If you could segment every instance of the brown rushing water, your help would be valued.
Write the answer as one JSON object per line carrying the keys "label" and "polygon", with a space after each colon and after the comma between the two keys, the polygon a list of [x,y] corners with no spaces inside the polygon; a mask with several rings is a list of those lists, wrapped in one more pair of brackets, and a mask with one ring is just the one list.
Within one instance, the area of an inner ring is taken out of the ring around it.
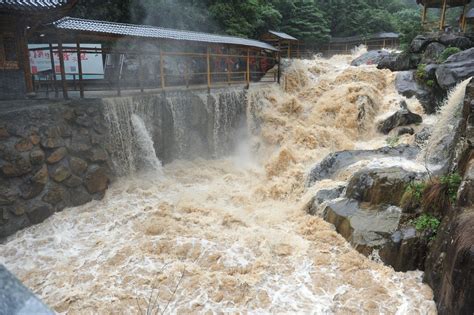
{"label": "brown rushing water", "polygon": [[[233,157],[217,160],[176,161],[164,167],[162,172],[142,174],[122,179],[112,185],[104,199],[58,213],[41,224],[17,233],[5,244],[0,246],[0,260],[58,313],[77,314],[126,314],[144,312],[149,304],[155,304],[166,313],[206,313],[405,314],[436,314],[431,288],[421,282],[422,272],[399,273],[358,253],[322,219],[307,215],[302,209],[317,188],[334,186],[339,182],[329,180],[319,183],[309,191],[304,188],[305,175],[313,164],[335,150],[358,148],[373,148],[384,144],[385,138],[374,133],[374,121],[394,109],[400,99],[394,89],[394,74],[371,67],[352,68],[347,66],[348,57],[337,56],[330,60],[297,61],[287,70],[286,91],[277,87],[259,88],[250,91],[251,113],[261,119],[261,132],[244,141]],[[411,110],[422,112],[416,101],[409,101]],[[348,170],[339,176],[338,181],[344,181],[353,172]],[[362,105],[365,111],[365,117],[358,117]],[[250,129],[256,126],[249,118]]]}

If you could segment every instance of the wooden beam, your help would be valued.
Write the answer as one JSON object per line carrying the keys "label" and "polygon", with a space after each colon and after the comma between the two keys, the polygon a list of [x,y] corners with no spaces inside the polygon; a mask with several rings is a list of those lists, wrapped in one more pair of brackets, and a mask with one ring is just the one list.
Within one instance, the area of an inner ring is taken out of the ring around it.
{"label": "wooden beam", "polygon": [[17,32],[18,34],[15,39],[18,45],[17,49],[19,64],[23,70],[26,89],[27,95],[33,95],[34,93],[33,79],[32,77],[29,58],[29,54],[27,38],[26,30],[22,21],[18,22]]}
{"label": "wooden beam", "polygon": [[426,23],[427,11],[427,6],[424,5],[423,7],[422,16],[422,24],[424,25]]}
{"label": "wooden beam", "polygon": [[162,49],[160,49],[160,73],[161,87],[163,91],[165,88],[165,82],[164,65],[164,55]]}
{"label": "wooden beam", "polygon": [[56,71],[54,57],[54,52],[53,47],[51,43],[49,43],[50,59],[51,61],[53,86],[55,93],[55,98],[59,97],[58,96],[58,91],[56,75]]}
{"label": "wooden beam", "polygon": [[139,85],[141,93],[145,92],[144,91],[143,82],[143,73],[142,56],[140,53],[138,56],[139,65],[138,74]]}
{"label": "wooden beam", "polygon": [[247,59],[246,66],[247,64],[246,75],[247,75],[246,79],[247,85],[247,89],[250,85],[250,49],[247,49]]}
{"label": "wooden beam", "polygon": [[207,50],[207,57],[206,55],[207,63],[207,81],[208,91],[210,92],[212,80],[211,75],[211,69],[210,52],[210,47],[208,47]]}
{"label": "wooden beam", "polygon": [[468,4],[466,3],[463,8],[462,17],[460,21],[460,27],[463,32],[466,32],[466,17],[468,6]]}
{"label": "wooden beam", "polygon": [[62,40],[60,36],[58,36],[58,51],[60,64],[61,78],[63,94],[64,99],[68,99],[68,91],[66,79],[65,68],[63,51],[63,47]]}
{"label": "wooden beam", "polygon": [[79,81],[80,97],[83,98],[84,98],[84,92],[83,75],[83,71],[81,55],[81,51],[79,38],[76,39],[77,55],[78,69],[79,77]]}
{"label": "wooden beam", "polygon": [[440,31],[442,31],[444,30],[445,22],[446,13],[447,5],[447,0],[443,0],[442,13],[441,11],[440,27],[439,25]]}

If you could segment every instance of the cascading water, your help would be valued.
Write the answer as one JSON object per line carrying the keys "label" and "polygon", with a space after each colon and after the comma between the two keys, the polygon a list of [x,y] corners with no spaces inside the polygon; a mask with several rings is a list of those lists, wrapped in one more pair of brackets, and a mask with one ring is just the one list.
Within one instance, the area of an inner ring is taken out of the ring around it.
{"label": "cascading water", "polygon": [[[396,109],[401,97],[394,91],[394,74],[371,67],[350,68],[347,63],[352,58],[337,56],[330,60],[315,59],[311,61],[295,62],[287,72],[285,91],[276,86],[252,88],[248,93],[248,120],[252,140],[251,147],[255,163],[243,165],[235,158],[223,158],[211,161],[202,159],[172,162],[163,167],[164,176],[153,178],[122,178],[111,187],[103,200],[58,213],[43,223],[20,232],[0,247],[0,260],[57,312],[71,314],[124,312],[129,313],[144,311],[151,303],[160,307],[159,312],[178,313],[305,313],[324,314],[379,313],[392,314],[410,312],[416,314],[436,314],[431,289],[422,283],[422,272],[397,273],[391,268],[370,260],[357,252],[323,219],[307,215],[302,209],[317,188],[331,187],[350,176],[352,170],[339,174],[337,178],[318,182],[308,192],[305,188],[305,176],[311,166],[332,151],[362,147],[370,149],[384,143],[386,137],[373,132],[374,119]],[[182,129],[183,148],[191,150],[204,146],[214,156],[214,142],[222,145],[224,138],[215,139],[215,130],[234,130],[215,123],[214,116],[228,126],[237,125],[236,111],[220,106],[217,113],[207,97],[207,107],[201,108],[203,101],[191,96],[185,100],[168,95],[166,110],[172,118],[171,130]],[[158,117],[157,108],[139,107],[128,100],[122,105],[107,109],[115,149],[122,148],[115,156],[125,167],[134,168],[136,157],[128,161],[134,152],[125,139],[135,133],[131,119],[133,113],[142,118]],[[148,120],[143,119],[150,135],[165,131],[163,117],[153,123],[162,126],[151,131]],[[418,102],[408,102],[413,111],[420,110]]]}
{"label": "cascading water", "polygon": [[157,157],[154,147],[154,144],[152,139],[146,128],[144,121],[136,114],[132,114],[131,118],[133,127],[135,131],[138,144],[140,151],[143,155],[144,165],[144,169],[162,173],[162,167],[161,163]]}

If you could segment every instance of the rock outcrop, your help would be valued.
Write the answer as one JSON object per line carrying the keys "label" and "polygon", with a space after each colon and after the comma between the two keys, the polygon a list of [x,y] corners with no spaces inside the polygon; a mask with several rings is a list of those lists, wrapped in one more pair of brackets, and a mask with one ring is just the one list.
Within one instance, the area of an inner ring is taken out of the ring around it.
{"label": "rock outcrop", "polygon": [[474,48],[470,48],[470,49],[460,52],[449,57],[444,63],[440,65],[436,71],[436,78],[438,83],[442,88],[447,89],[451,88],[459,82],[474,76]]}
{"label": "rock outcrop", "polygon": [[390,55],[389,51],[383,50],[376,50],[372,51],[368,51],[368,52],[363,54],[351,62],[351,66],[372,65],[377,65],[384,58]]}
{"label": "rock outcrop", "polygon": [[422,122],[422,118],[420,115],[413,113],[406,108],[398,111],[381,122],[379,123],[378,128],[379,131],[384,134],[388,134],[392,130],[396,128],[396,127],[405,126],[413,124],[418,124]]}

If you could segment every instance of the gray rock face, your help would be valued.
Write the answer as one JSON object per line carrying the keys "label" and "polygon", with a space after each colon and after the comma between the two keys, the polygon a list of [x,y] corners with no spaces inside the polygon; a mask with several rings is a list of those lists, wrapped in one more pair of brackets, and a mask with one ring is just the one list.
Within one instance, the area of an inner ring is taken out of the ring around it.
{"label": "gray rock face", "polygon": [[346,192],[346,197],[356,200],[360,202],[365,202],[374,205],[386,204],[393,205],[399,205],[401,199],[405,191],[406,185],[415,179],[421,177],[421,174],[413,172],[407,171],[400,167],[390,167],[392,168],[374,169],[363,169],[355,173],[350,180]]}
{"label": "gray rock face", "polygon": [[359,161],[387,157],[400,157],[408,159],[414,159],[420,151],[420,148],[403,145],[404,146],[392,147],[386,147],[375,150],[354,150],[342,151],[330,154],[324,159],[313,167],[307,177],[307,187],[312,186],[317,181],[331,178],[337,174],[338,172]]}
{"label": "gray rock face", "polygon": [[423,52],[428,45],[433,42],[437,41],[437,37],[433,36],[421,35],[417,35],[413,40],[410,45],[410,51],[414,53],[419,53]]}
{"label": "gray rock face", "polygon": [[407,109],[401,109],[383,121],[378,125],[378,130],[382,133],[387,134],[393,129],[400,126],[405,126],[407,125],[420,123],[422,122],[422,118],[420,115],[413,113]]}
{"label": "gray rock face", "polygon": [[372,65],[376,65],[385,57],[390,55],[391,54],[387,51],[383,50],[379,50],[375,51],[369,51],[355,59],[351,62],[351,66]]}
{"label": "gray rock face", "polygon": [[30,314],[53,315],[54,313],[31,292],[12,274],[2,265],[0,265],[0,314],[11,315],[26,315]]}
{"label": "gray rock face", "polygon": [[431,89],[418,83],[415,79],[414,75],[415,71],[403,71],[396,74],[396,78],[395,85],[398,92],[402,95],[406,97],[410,98],[414,96],[419,100],[423,107],[426,113],[432,114],[437,111],[438,105],[444,97],[444,93],[436,92],[437,89]]}
{"label": "gray rock face", "polygon": [[428,141],[430,137],[432,132],[432,128],[430,127],[424,127],[422,130],[415,134],[415,143],[420,146],[424,144]]}
{"label": "gray rock face", "polygon": [[383,57],[379,62],[377,66],[378,69],[388,69],[392,71],[405,71],[413,69],[416,69],[421,60],[421,55],[416,54],[402,53],[393,53]]}
{"label": "gray rock face", "polygon": [[460,52],[449,57],[444,63],[440,65],[436,71],[436,76],[438,84],[444,89],[449,89],[453,87],[458,83],[470,77],[474,76],[474,48],[472,48],[467,50]]}
{"label": "gray rock face", "polygon": [[446,48],[446,46],[440,43],[436,42],[431,42],[426,48],[423,54],[421,62],[425,64],[427,64],[436,63],[442,53]]}
{"label": "gray rock face", "polygon": [[456,47],[461,49],[462,50],[468,49],[474,46],[474,42],[470,39],[468,37],[456,35],[454,34],[445,34],[447,33],[443,34],[439,37],[439,41],[443,44],[448,47]]}
{"label": "gray rock face", "polygon": [[343,192],[346,186],[342,185],[331,189],[325,189],[319,190],[310,202],[307,210],[308,214],[315,215],[317,215],[318,212],[323,203],[329,201],[339,198]]}

